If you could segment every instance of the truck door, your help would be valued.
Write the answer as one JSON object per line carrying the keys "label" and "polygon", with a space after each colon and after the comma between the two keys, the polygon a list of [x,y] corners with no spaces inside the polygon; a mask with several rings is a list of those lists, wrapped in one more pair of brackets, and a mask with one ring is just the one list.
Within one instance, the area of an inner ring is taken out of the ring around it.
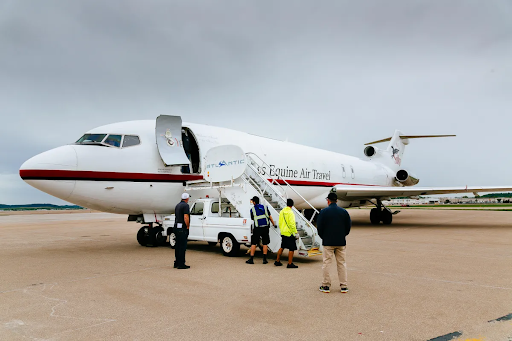
{"label": "truck door", "polygon": [[156,120],[156,131],[155,129],[157,147],[162,160],[166,166],[183,166],[190,165],[190,162],[183,148],[182,133],[182,121],[180,116],[159,115]]}
{"label": "truck door", "polygon": [[203,230],[204,240],[209,241],[216,241],[218,238],[219,228],[219,202],[215,201],[210,203],[210,208],[209,212],[208,217],[203,220]]}
{"label": "truck door", "polygon": [[204,202],[197,201],[192,207],[190,211],[190,222],[189,239],[194,240],[204,240],[203,234],[204,208]]}

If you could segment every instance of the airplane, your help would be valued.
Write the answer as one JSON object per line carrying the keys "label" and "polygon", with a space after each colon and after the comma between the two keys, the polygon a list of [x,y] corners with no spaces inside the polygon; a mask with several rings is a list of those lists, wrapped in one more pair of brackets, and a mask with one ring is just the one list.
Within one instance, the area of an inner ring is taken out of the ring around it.
{"label": "airplane", "polygon": [[[369,211],[371,224],[392,224],[393,212],[383,205],[382,201],[395,197],[415,197],[423,195],[512,191],[512,186],[500,187],[417,187],[419,180],[401,167],[404,151],[411,139],[453,136],[449,135],[429,135],[417,136],[405,135],[397,130],[392,137],[368,143],[364,150],[364,159],[284,141],[262,137],[226,128],[183,122],[180,116],[161,115],[155,120],[128,121],[105,125],[90,130],[75,142],[46,151],[27,160],[20,168],[20,177],[30,185],[53,196],[80,206],[100,211],[128,215],[128,220],[144,224],[140,231],[146,227],[161,226],[165,216],[173,213],[188,183],[204,181],[206,169],[205,156],[212,148],[225,145],[235,145],[260,159],[260,174],[291,185],[295,191],[288,194],[294,200],[296,209],[305,209],[304,214],[312,216],[311,207],[322,208],[326,205],[325,198],[329,192],[336,192],[339,198],[338,205],[342,207],[376,206]],[[195,193],[195,198],[218,195],[217,191],[206,189]],[[379,149],[373,145],[389,141],[387,149]]]}

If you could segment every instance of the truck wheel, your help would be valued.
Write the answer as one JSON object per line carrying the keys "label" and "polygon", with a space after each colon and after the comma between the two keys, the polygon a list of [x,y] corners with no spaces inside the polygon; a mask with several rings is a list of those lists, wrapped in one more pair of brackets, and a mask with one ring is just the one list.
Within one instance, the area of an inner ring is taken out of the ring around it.
{"label": "truck wheel", "polygon": [[220,242],[222,251],[225,256],[232,257],[238,256],[240,248],[240,245],[233,236],[229,234],[226,234],[221,237]]}
{"label": "truck wheel", "polygon": [[169,244],[172,249],[175,249],[176,245],[176,234],[173,232],[172,231],[169,235]]}

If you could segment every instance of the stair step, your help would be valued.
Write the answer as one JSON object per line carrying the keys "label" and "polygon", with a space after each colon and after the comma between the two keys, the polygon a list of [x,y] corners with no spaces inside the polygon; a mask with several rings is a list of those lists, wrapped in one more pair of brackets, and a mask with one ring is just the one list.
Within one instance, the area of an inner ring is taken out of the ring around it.
{"label": "stair step", "polygon": [[300,237],[304,237],[308,235],[306,233],[305,230],[300,229],[302,230],[299,230],[299,229],[297,230]]}
{"label": "stair step", "polygon": [[301,237],[301,239],[304,245],[312,245],[312,237],[308,236],[306,237]]}

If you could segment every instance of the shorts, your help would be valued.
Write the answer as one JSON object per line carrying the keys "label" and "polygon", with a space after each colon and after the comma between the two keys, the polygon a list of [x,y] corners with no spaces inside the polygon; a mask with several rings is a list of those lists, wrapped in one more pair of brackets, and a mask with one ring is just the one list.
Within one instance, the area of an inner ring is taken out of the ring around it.
{"label": "shorts", "polygon": [[297,250],[296,241],[295,236],[286,236],[282,235],[281,238],[282,236],[281,248],[286,249],[290,250],[288,251],[293,251]]}
{"label": "shorts", "polygon": [[258,245],[261,237],[263,246],[264,245],[268,245],[270,242],[269,232],[269,228],[270,227],[267,226],[263,227],[255,227],[252,234],[251,239],[251,245]]}

